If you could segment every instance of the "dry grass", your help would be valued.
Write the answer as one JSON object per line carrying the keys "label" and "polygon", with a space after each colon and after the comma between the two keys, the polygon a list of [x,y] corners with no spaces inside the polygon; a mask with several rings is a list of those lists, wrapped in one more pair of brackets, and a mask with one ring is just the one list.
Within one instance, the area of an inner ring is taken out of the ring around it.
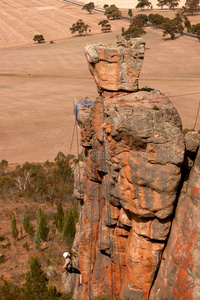
{"label": "dry grass", "polygon": [[[41,244],[41,250],[36,250],[34,246],[34,239],[31,239],[29,235],[23,230],[23,235],[21,235],[20,229],[22,225],[23,215],[24,213],[29,214],[34,230],[37,226],[37,213],[39,205],[44,211],[48,219],[48,212],[55,213],[56,211],[56,205],[33,203],[29,198],[29,205],[26,200],[22,198],[17,202],[13,202],[0,200],[0,204],[3,208],[0,213],[1,223],[1,228],[0,253],[4,255],[5,261],[0,265],[1,275],[3,275],[6,280],[10,280],[17,284],[22,284],[25,280],[25,275],[30,269],[30,257],[38,257],[42,265],[43,270],[46,271],[49,257],[51,262],[49,265],[53,267],[57,274],[57,275],[50,284],[56,285],[56,286],[60,291],[64,292],[61,278],[63,271],[63,263],[62,254],[66,249],[65,243],[61,240],[61,234],[56,233],[55,237],[50,229],[50,241]],[[17,225],[19,232],[18,238],[16,241],[11,235],[11,222],[13,215],[15,213]],[[53,219],[47,221],[51,229]],[[23,247],[26,242],[28,243],[28,251]],[[54,243],[51,252],[52,240],[54,236]]]}

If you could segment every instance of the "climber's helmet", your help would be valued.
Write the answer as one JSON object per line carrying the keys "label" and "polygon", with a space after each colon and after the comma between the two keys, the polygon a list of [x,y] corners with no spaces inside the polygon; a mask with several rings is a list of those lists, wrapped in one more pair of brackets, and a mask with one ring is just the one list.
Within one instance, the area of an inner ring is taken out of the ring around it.
{"label": "climber's helmet", "polygon": [[67,258],[69,254],[68,252],[64,252],[63,255],[64,258]]}

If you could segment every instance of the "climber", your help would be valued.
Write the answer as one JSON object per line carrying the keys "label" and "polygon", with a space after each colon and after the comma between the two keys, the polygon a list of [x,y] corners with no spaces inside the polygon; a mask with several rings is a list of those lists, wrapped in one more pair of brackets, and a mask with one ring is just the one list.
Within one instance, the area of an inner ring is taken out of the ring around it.
{"label": "climber", "polygon": [[[70,253],[66,252],[65,253],[64,251],[63,256],[65,259],[65,265],[63,267],[67,272],[72,273],[71,271],[72,267],[72,264],[71,257]],[[72,258],[74,258],[73,256]]]}
{"label": "climber", "polygon": [[77,268],[73,267],[72,260],[73,259],[75,258],[73,256],[72,258],[69,252],[65,252],[64,251],[63,256],[65,259],[65,263],[63,267],[66,271],[66,274],[71,273],[81,274],[80,275],[80,286],[82,283],[82,275],[81,273]]}

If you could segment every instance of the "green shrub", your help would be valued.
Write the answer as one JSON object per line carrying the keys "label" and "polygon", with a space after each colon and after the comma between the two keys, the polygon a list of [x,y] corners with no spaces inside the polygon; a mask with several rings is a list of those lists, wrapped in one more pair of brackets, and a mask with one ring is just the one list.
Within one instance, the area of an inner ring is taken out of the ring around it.
{"label": "green shrub", "polygon": [[44,38],[43,35],[39,34],[38,34],[34,36],[33,40],[39,43],[40,43],[44,42]]}
{"label": "green shrub", "polygon": [[131,18],[133,16],[132,9],[129,9],[128,12],[128,16]]}
{"label": "green shrub", "polygon": [[76,230],[76,224],[78,220],[78,206],[76,205],[74,205],[73,210],[71,208],[66,212],[65,221],[62,234],[63,241],[64,239],[70,251],[73,242],[75,236]]}
{"label": "green shrub", "polygon": [[10,187],[14,185],[13,180],[8,176],[1,176],[0,179],[0,186],[5,187]]}
{"label": "green shrub", "polygon": [[101,30],[102,32],[106,32],[111,31],[111,26],[108,20],[103,20],[99,22],[98,25],[101,25]]}
{"label": "green shrub", "polygon": [[86,4],[82,7],[83,11],[84,9],[90,13],[91,14],[93,9],[95,8],[94,2],[90,2]]}
{"label": "green shrub", "polygon": [[183,130],[183,134],[186,135],[188,132],[193,131],[195,130],[193,129],[184,128]]}
{"label": "green shrub", "polygon": [[25,294],[27,295],[27,299],[32,300],[44,299],[44,295],[46,294],[48,289],[47,288],[48,280],[46,275],[43,270],[42,271],[41,265],[37,257],[33,257],[35,258],[31,258],[30,266],[30,270],[26,275],[26,281],[24,286],[25,288]]}
{"label": "green shrub", "polygon": [[25,231],[25,232],[29,234],[32,239],[34,235],[34,230],[32,225],[30,221],[29,215],[26,215],[24,212],[23,221],[23,227]]}
{"label": "green shrub", "polygon": [[12,237],[16,240],[18,237],[19,232],[17,228],[15,214],[13,214],[13,217],[11,223],[11,233]]}
{"label": "green shrub", "polygon": [[24,300],[26,299],[24,293],[24,289],[18,286],[13,283],[6,280],[2,277],[0,279],[0,299],[3,300]]}
{"label": "green shrub", "polygon": [[43,241],[47,241],[49,232],[49,228],[47,222],[46,217],[43,210],[40,208],[38,209],[37,226],[37,234],[39,234],[40,239]]}
{"label": "green shrub", "polygon": [[141,28],[148,22],[148,16],[145,14],[138,14],[133,18],[132,25],[133,23],[136,27]]}
{"label": "green shrub", "polygon": [[105,12],[105,14],[109,20],[111,18],[114,19],[119,19],[122,14],[118,7],[117,6],[113,4],[114,5],[111,5],[107,7],[106,6]]}
{"label": "green shrub", "polygon": [[25,250],[28,251],[29,250],[29,246],[27,241],[26,241],[23,246],[23,248],[27,249]]}
{"label": "green shrub", "polygon": [[4,172],[6,168],[8,165],[8,161],[4,159],[2,161],[1,159],[0,166],[0,174],[3,175],[4,175]]}
{"label": "green shrub", "polygon": [[150,23],[154,25],[161,25],[164,21],[165,18],[160,14],[156,13],[157,14],[149,14],[149,17],[148,18]]}
{"label": "green shrub", "polygon": [[57,211],[55,215],[54,216],[54,223],[58,230],[61,231],[63,230],[64,222],[64,213],[61,201],[60,200],[57,206]]}
{"label": "green shrub", "polygon": [[149,92],[153,90],[153,89],[147,86],[145,86],[141,88],[141,91],[145,91]]}
{"label": "green shrub", "polygon": [[34,240],[34,245],[36,249],[40,249],[41,241],[40,235],[38,230],[36,230],[36,234]]}

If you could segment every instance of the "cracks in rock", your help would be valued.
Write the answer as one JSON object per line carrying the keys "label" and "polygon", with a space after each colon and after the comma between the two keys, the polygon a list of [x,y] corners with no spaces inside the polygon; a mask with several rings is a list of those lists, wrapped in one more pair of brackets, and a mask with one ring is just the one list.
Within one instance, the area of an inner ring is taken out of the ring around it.
{"label": "cracks in rock", "polygon": [[105,251],[110,250],[108,249],[106,250],[100,250],[100,252],[101,254],[106,256],[110,258],[111,258],[111,254]]}
{"label": "cracks in rock", "polygon": [[172,223],[171,221],[171,226],[167,237],[165,241],[165,245],[161,254],[160,264],[159,265],[155,273],[151,286],[149,290],[148,298],[148,300],[151,292],[151,291],[156,279],[161,265],[162,259],[163,254],[168,243],[169,237],[170,235],[173,222],[173,221],[175,217],[176,208],[178,204],[178,200],[180,197],[181,192],[184,184],[184,182],[188,181],[189,176],[192,168],[189,168],[187,163],[187,159],[188,157],[194,162],[196,158],[198,151],[199,147],[198,146],[195,153],[191,152],[186,149],[183,163],[181,167],[181,178],[180,183],[178,188],[175,202],[174,207],[173,214],[171,215]]}

